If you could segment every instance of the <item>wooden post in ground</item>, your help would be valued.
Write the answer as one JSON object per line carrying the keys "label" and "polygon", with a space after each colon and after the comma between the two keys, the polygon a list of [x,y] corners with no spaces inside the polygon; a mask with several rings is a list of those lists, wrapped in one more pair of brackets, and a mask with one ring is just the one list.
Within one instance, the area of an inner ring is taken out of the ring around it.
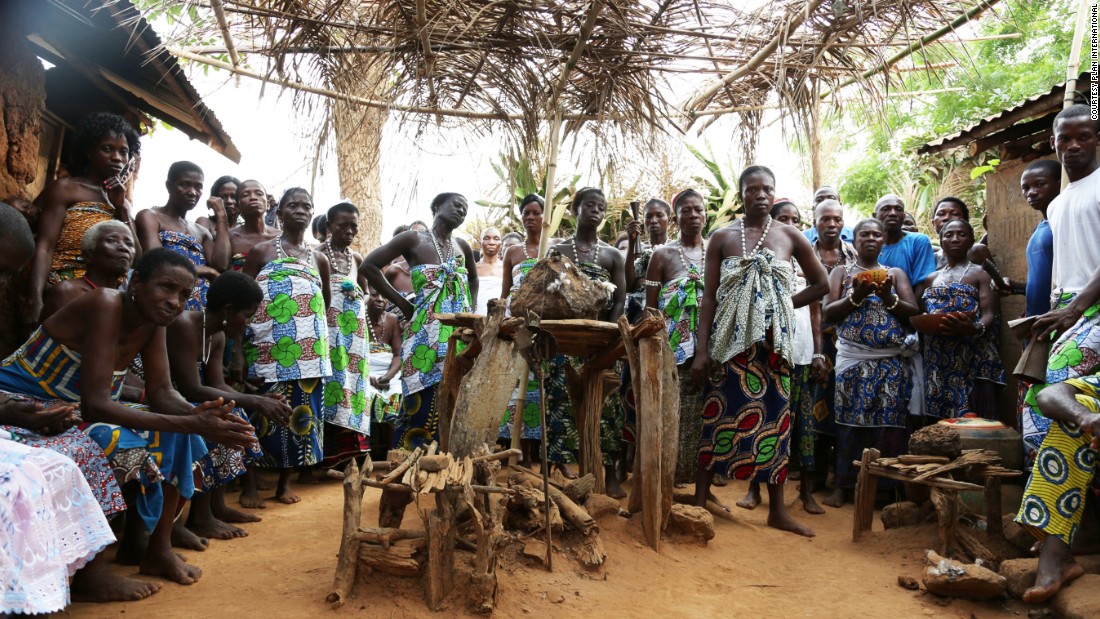
{"label": "wooden post in ground", "polygon": [[600,444],[600,417],[602,412],[604,396],[603,389],[603,370],[590,368],[587,363],[581,369],[581,394],[580,401],[574,401],[574,412],[579,438],[580,475],[592,474],[596,480],[595,492],[602,494],[606,492],[605,474],[603,464],[603,456]]}
{"label": "wooden post in ground", "polygon": [[1003,525],[1001,499],[1001,478],[994,476],[987,476],[985,482],[985,490],[984,494],[986,505],[987,532],[992,535],[1003,537]]}
{"label": "wooden post in ground", "polygon": [[436,404],[438,413],[440,451],[445,453],[449,451],[449,437],[452,421],[452,416],[462,379],[472,366],[472,362],[465,355],[457,353],[457,343],[461,341],[469,345],[473,344],[477,338],[476,333],[472,329],[455,328],[448,342],[448,350],[443,367],[441,380],[437,387],[437,400]]}
{"label": "wooden post in ground", "polygon": [[959,510],[959,504],[958,491],[945,489],[940,487],[932,487],[931,492],[931,498],[936,510],[940,540],[940,554],[947,558],[953,550],[956,543],[956,531],[958,526]]}
{"label": "wooden post in ground", "polygon": [[428,559],[424,582],[426,599],[429,609],[435,611],[441,610],[443,602],[454,586],[454,552],[456,533],[454,523],[455,513],[454,508],[457,491],[448,489],[435,493],[437,507],[426,515],[426,526],[428,538]]}
{"label": "wooden post in ground", "polygon": [[855,492],[852,541],[858,541],[863,532],[871,530],[873,521],[875,496],[877,489],[877,478],[870,470],[870,463],[880,457],[880,451],[874,448],[864,449],[862,454]]}
{"label": "wooden post in ground", "polygon": [[345,470],[343,482],[344,502],[342,537],[332,591],[327,597],[327,601],[335,608],[340,607],[350,595],[356,579],[360,540],[356,535],[360,524],[363,488],[362,479],[369,475],[373,467],[368,455],[361,474],[354,458],[351,459]]}
{"label": "wooden post in ground", "polygon": [[526,379],[527,363],[519,353],[514,340],[498,337],[505,310],[504,302],[498,299],[489,301],[489,315],[487,323],[480,336],[481,350],[471,369],[462,379],[455,403],[448,440],[448,453],[458,459],[475,455],[474,451],[485,445],[494,443],[498,433],[501,416],[506,409],[513,393],[517,381],[521,375]]}

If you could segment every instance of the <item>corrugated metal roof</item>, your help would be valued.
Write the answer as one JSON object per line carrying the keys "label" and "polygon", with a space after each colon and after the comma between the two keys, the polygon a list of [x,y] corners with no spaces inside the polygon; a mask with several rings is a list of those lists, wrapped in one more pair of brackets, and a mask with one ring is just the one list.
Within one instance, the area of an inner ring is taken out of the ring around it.
{"label": "corrugated metal roof", "polygon": [[[918,154],[932,153],[966,145],[973,141],[993,134],[1025,121],[1048,113],[1060,107],[1064,95],[1066,83],[1064,82],[1055,86],[1050,90],[1028,98],[1014,106],[987,117],[957,132],[926,143],[917,150]],[[1078,76],[1078,83],[1087,82],[1090,74],[1085,71]],[[1004,126],[1005,122],[996,122],[1002,119],[1011,119],[1010,125]]]}

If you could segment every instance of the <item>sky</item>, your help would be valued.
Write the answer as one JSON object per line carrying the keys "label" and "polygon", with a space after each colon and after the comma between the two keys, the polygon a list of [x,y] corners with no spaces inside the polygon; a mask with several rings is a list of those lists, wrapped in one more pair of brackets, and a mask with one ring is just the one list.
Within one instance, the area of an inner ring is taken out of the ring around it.
{"label": "sky", "polygon": [[[159,123],[142,141],[141,164],[134,191],[135,204],[139,209],[163,204],[168,196],[164,184],[166,170],[174,161],[189,160],[203,168],[208,185],[220,175],[259,179],[276,198],[288,187],[300,186],[311,190],[318,213],[341,200],[335,157],[331,152],[321,159],[317,176],[313,179],[313,163],[316,142],[312,135],[312,119],[296,116],[290,91],[245,77],[238,79],[214,69],[206,73],[194,63],[184,65],[190,80],[231,137],[241,153],[240,165],[178,131]],[[500,136],[478,136],[459,130],[430,130],[415,138],[391,119],[385,126],[382,145],[383,238],[398,225],[417,219],[430,220],[429,204],[434,194],[452,190],[466,195],[470,202],[483,198],[502,200],[505,196],[490,165],[503,149]],[[809,198],[809,188],[794,183],[803,174],[785,174],[782,163],[792,161],[777,122],[762,134],[757,160],[791,181],[779,193]],[[719,162],[735,161],[737,145],[731,138],[734,117],[716,123],[701,137],[687,137],[687,143],[713,153]],[[594,173],[583,174],[593,155],[583,143],[577,148],[565,148],[558,167],[561,172],[579,168],[584,176],[578,186],[595,182]],[[704,173],[678,141],[673,141],[687,168],[696,175]],[[208,214],[202,204],[192,212],[192,218]]]}

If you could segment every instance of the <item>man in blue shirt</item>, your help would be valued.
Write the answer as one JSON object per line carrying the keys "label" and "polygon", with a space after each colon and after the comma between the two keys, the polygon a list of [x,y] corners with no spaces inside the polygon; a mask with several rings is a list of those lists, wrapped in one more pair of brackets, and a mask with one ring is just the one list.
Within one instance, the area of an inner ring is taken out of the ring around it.
{"label": "man in blue shirt", "polygon": [[885,234],[884,244],[878,262],[888,267],[898,268],[905,272],[912,286],[922,281],[936,269],[934,252],[930,240],[925,234],[906,232],[903,228],[905,213],[904,204],[898,195],[888,194],[877,201],[873,215],[882,222]]}
{"label": "man in blue shirt", "polygon": [[1043,217],[1031,235],[1026,248],[1026,256],[1028,268],[1025,291],[1026,299],[1026,315],[1035,316],[1047,313],[1051,309],[1050,300],[1052,288],[1053,237],[1047,217],[1047,207],[1060,192],[1061,166],[1057,160],[1038,160],[1029,165],[1020,178],[1022,192],[1030,207],[1041,213]]}
{"label": "man in blue shirt", "polygon": [[[832,200],[841,203],[837,190],[828,185],[818,188],[814,195],[812,208],[816,210],[816,207],[822,202],[826,200]],[[853,232],[851,227],[844,225],[841,230],[840,238],[843,242],[852,243],[853,236]],[[803,232],[804,236],[813,244],[818,238],[818,232],[815,225],[811,227]]]}

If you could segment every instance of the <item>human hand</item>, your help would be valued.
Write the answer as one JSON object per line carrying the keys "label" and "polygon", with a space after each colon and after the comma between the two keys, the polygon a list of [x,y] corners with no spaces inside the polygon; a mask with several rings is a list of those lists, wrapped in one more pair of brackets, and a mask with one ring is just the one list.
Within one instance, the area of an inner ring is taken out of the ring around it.
{"label": "human hand", "polygon": [[628,236],[632,241],[640,236],[642,229],[642,222],[636,219],[632,219],[627,223],[626,230]]}
{"label": "human hand", "polygon": [[810,375],[811,379],[821,385],[825,384],[831,371],[831,365],[827,358],[823,356],[814,356],[810,366]]}
{"label": "human hand", "polygon": [[970,316],[961,316],[954,314],[948,314],[944,316],[942,325],[943,329],[946,334],[958,337],[964,337],[976,335],[980,329]]}
{"label": "human hand", "polygon": [[239,450],[258,445],[254,430],[250,424],[233,413],[234,401],[225,403],[223,397],[216,400],[205,402],[192,409],[194,432],[204,438]]}
{"label": "human hand", "polygon": [[129,222],[129,212],[125,202],[126,190],[125,183],[119,174],[108,178],[103,181],[103,188],[111,205],[115,207],[117,213],[125,216],[118,219]]}
{"label": "human hand", "polygon": [[692,384],[696,390],[700,390],[707,384],[707,375],[710,369],[711,359],[708,352],[697,350],[696,356],[691,368]]}
{"label": "human hand", "polygon": [[415,312],[415,306],[411,302],[406,299],[402,299],[400,303],[397,304],[397,308],[401,311],[405,319],[407,320],[412,318]]}
{"label": "human hand", "polygon": [[851,297],[857,304],[862,303],[865,299],[879,290],[879,286],[874,283],[857,279],[853,281]]}
{"label": "human hand", "polygon": [[265,394],[261,397],[257,398],[252,408],[256,412],[262,415],[279,427],[288,427],[292,411],[285,401],[285,397],[280,394]]}
{"label": "human hand", "polygon": [[0,406],[0,417],[13,425],[33,431],[46,436],[51,436],[65,432],[72,427],[79,421],[75,412],[76,407],[72,405],[56,405],[46,409],[42,404],[23,400],[11,399]]}
{"label": "human hand", "polygon": [[212,196],[207,199],[207,206],[213,216],[212,218],[216,223],[220,221],[226,221],[227,217],[223,200],[220,197]]}
{"label": "human hand", "polygon": [[1072,305],[1064,308],[1051,311],[1039,316],[1035,321],[1032,327],[1032,335],[1041,340],[1046,341],[1057,337],[1075,325],[1083,313],[1073,309]]}
{"label": "human hand", "polygon": [[40,322],[41,314],[43,307],[42,295],[29,294],[24,302],[23,313],[23,318],[24,324],[29,330],[33,330]]}

